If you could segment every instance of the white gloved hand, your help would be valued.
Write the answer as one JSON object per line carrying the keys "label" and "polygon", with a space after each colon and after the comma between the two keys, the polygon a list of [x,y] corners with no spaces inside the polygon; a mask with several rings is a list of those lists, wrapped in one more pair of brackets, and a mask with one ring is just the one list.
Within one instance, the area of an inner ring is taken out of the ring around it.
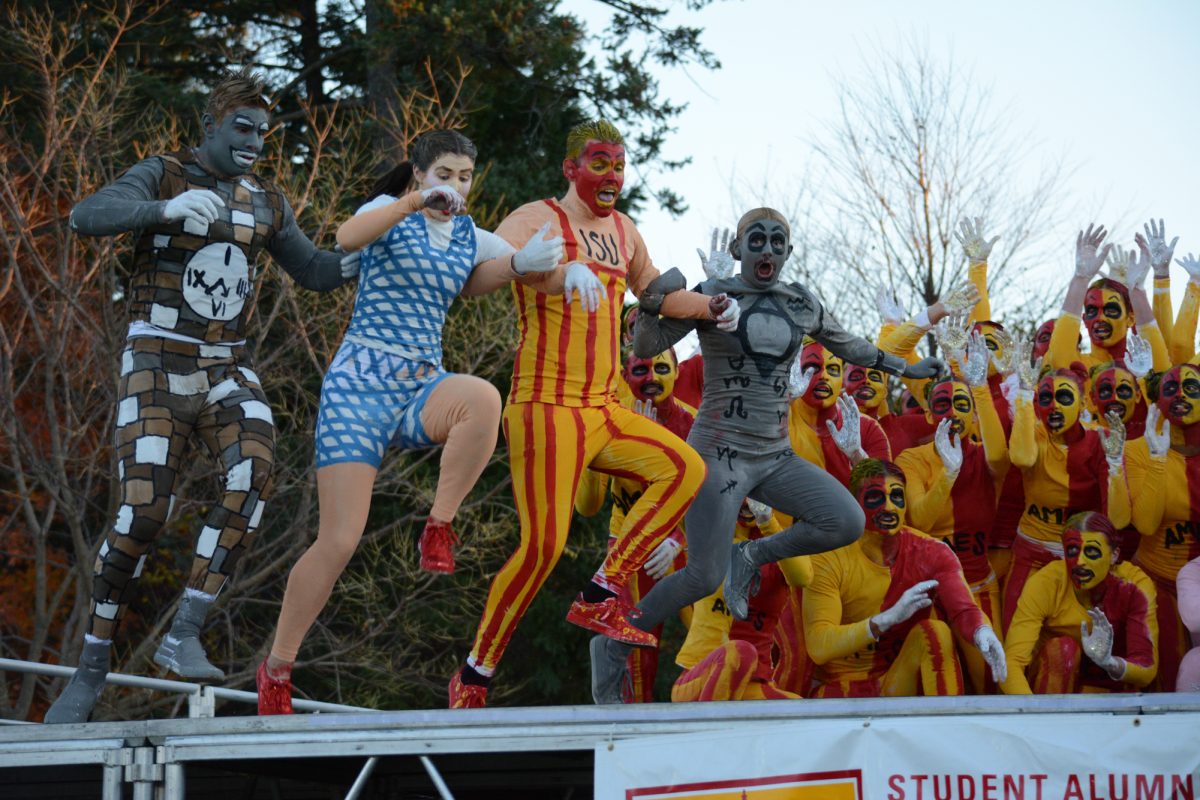
{"label": "white gloved hand", "polygon": [[1113,679],[1118,680],[1124,675],[1125,665],[1123,660],[1112,655],[1114,635],[1111,625],[1103,611],[1097,607],[1086,610],[1091,622],[1091,632],[1088,631],[1088,621],[1080,622],[1081,642],[1084,653]]}
{"label": "white gloved hand", "polygon": [[344,280],[348,280],[358,277],[361,266],[361,258],[362,250],[357,250],[350,253],[343,253],[339,247],[334,250],[341,255],[340,264],[340,274]]}
{"label": "white gloved hand", "polygon": [[852,464],[865,459],[867,455],[861,446],[861,419],[859,410],[854,400],[844,392],[837,399],[836,403],[841,412],[841,427],[836,426],[833,420],[826,420],[826,425],[835,443],[841,452],[847,456]]}
{"label": "white gloved hand", "polygon": [[1157,404],[1149,404],[1147,411],[1144,436],[1151,459],[1158,461],[1165,461],[1171,444],[1170,435],[1170,421],[1163,419]]}
{"label": "white gloved hand", "polygon": [[577,294],[581,307],[589,313],[594,312],[599,308],[604,290],[603,284],[587,265],[577,261],[569,264],[566,269],[564,283],[564,294],[568,304],[574,300],[573,295]]}
{"label": "white gloved hand", "polygon": [[1098,430],[1107,463],[1110,471],[1118,471],[1122,469],[1124,464],[1123,456],[1126,437],[1125,427],[1116,411],[1111,411],[1104,415],[1108,427],[1102,427]]}
{"label": "white gloved hand", "polygon": [[719,279],[731,277],[734,270],[734,259],[728,251],[728,246],[731,235],[729,229],[724,229],[718,244],[718,229],[713,228],[710,252],[706,255],[701,248],[696,248],[705,274],[709,279]]}
{"label": "white gloved hand", "polygon": [[466,209],[466,200],[453,188],[443,185],[439,185],[420,191],[421,207],[439,211],[447,211],[453,214],[459,214]]}
{"label": "white gloved hand", "polygon": [[634,400],[633,412],[646,418],[657,423],[657,410],[652,400]]}
{"label": "white gloved hand", "polygon": [[1004,682],[1007,677],[1007,669],[1006,656],[1001,643],[990,626],[985,625],[974,631],[974,643],[984,658],[990,669],[993,680],[998,684]]}
{"label": "white gloved hand", "polygon": [[1185,269],[1189,275],[1189,281],[1200,286],[1200,260],[1194,254],[1190,253],[1182,258],[1176,259],[1176,263]]}
{"label": "white gloved hand", "polygon": [[756,523],[760,528],[767,526],[772,520],[774,512],[772,508],[766,504],[749,498],[746,501],[747,506],[753,516]]}
{"label": "white gloved hand", "polygon": [[1135,235],[1135,241],[1141,249],[1147,252],[1152,268],[1156,278],[1165,278],[1169,276],[1169,267],[1179,236],[1175,237],[1168,245],[1165,239],[1165,222],[1160,218],[1156,227],[1153,219],[1144,225],[1145,236],[1139,233]]}
{"label": "white gloved hand", "polygon": [[1130,289],[1142,288],[1146,278],[1151,270],[1152,263],[1150,253],[1145,240],[1139,240],[1137,252],[1129,251],[1126,273],[1127,277],[1126,286]]}
{"label": "white gloved hand", "polygon": [[979,289],[973,284],[967,283],[956,287],[944,295],[940,301],[947,314],[957,314],[969,312],[980,300]]}
{"label": "white gloved hand", "polygon": [[947,477],[953,482],[960,472],[963,462],[963,451],[960,437],[950,432],[951,420],[943,419],[938,423],[934,437],[935,449],[942,462]]}
{"label": "white gloved hand", "polygon": [[883,322],[887,324],[899,325],[908,317],[907,312],[897,301],[893,292],[890,288],[885,286],[880,288],[876,294],[876,304]]}
{"label": "white gloved hand", "polygon": [[969,261],[973,263],[981,263],[986,262],[994,245],[1000,237],[996,236],[989,240],[984,239],[982,219],[976,216],[973,226],[970,218],[963,218],[960,222],[960,230],[955,235]]}
{"label": "white gloved hand", "polygon": [[528,240],[521,250],[513,254],[512,261],[513,271],[520,275],[553,271],[564,257],[563,237],[557,236],[548,239],[544,238],[551,228],[548,221]]}
{"label": "white gloved hand", "polygon": [[970,320],[967,311],[957,311],[948,314],[935,328],[935,340],[947,359],[957,358],[965,349],[968,343],[970,333],[974,323]]}
{"label": "white gloved hand", "polygon": [[218,209],[224,207],[224,203],[220,196],[210,190],[204,189],[193,189],[184,192],[168,200],[163,211],[164,221],[190,220],[204,227],[218,219]]}
{"label": "white gloved hand", "polygon": [[815,367],[809,367],[806,371],[802,367],[802,350],[796,356],[789,370],[788,383],[788,399],[794,399],[805,394],[813,376],[817,373]]}
{"label": "white gloved hand", "polygon": [[1138,379],[1144,378],[1153,366],[1153,356],[1151,346],[1147,340],[1131,330],[1126,337],[1126,345],[1125,364],[1129,371]]}
{"label": "white gloved hand", "polygon": [[711,298],[709,302],[709,311],[712,319],[716,321],[716,326],[720,331],[731,332],[737,329],[740,316],[740,307],[738,301],[734,298],[722,293]]}
{"label": "white gloved hand", "polygon": [[656,548],[645,562],[644,569],[647,575],[656,580],[660,580],[667,575],[679,552],[682,548],[682,544],[671,538],[667,538]]}
{"label": "white gloved hand", "polygon": [[869,619],[871,626],[881,635],[892,628],[910,618],[919,611],[932,605],[932,599],[928,595],[938,584],[938,580],[926,580],[909,587],[900,597],[893,606]]}
{"label": "white gloved hand", "polygon": [[965,362],[963,366],[963,377],[968,386],[973,388],[984,385],[987,380],[988,367],[990,360],[990,354],[985,337],[981,331],[976,330],[971,333],[967,345]]}
{"label": "white gloved hand", "polygon": [[1075,277],[1090,279],[1095,276],[1103,265],[1112,247],[1109,243],[1100,249],[1107,232],[1102,225],[1097,227],[1090,223],[1087,232],[1081,231],[1077,237],[1076,254]]}

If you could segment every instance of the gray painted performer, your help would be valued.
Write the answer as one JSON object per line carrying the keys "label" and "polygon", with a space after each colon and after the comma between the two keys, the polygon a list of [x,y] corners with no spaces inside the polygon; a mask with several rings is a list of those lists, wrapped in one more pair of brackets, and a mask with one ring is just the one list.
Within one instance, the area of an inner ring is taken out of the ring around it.
{"label": "gray painted performer", "polygon": [[141,160],[113,183],[78,203],[70,214],[70,226],[78,234],[100,236],[137,232],[131,285],[131,321],[121,363],[115,436],[120,486],[119,510],[94,565],[90,618],[77,671],[45,716],[46,723],[86,722],[99,697],[109,669],[112,638],[150,548],[171,513],[177,476],[190,443],[201,444],[223,471],[223,493],[198,534],[190,576],[173,623],[153,659],[181,676],[209,681],[223,679],[224,673],[208,661],[199,637],[207,613],[219,590],[249,547],[271,488],[275,441],[273,416],[246,347],[245,325],[253,306],[257,258],[264,249],[302,287],[317,291],[335,290],[358,272],[358,257],[320,250],[300,231],[289,203],[275,184],[250,172],[261,153],[270,124],[262,76],[244,69],[227,74],[212,91],[201,119],[205,140],[197,147]]}
{"label": "gray painted performer", "polygon": [[[700,407],[688,441],[707,464],[707,477],[685,517],[688,554],[687,567],[662,579],[640,602],[633,623],[647,632],[690,604],[713,593],[725,579],[726,604],[736,618],[746,619],[751,582],[762,565],[790,557],[833,550],[855,541],[863,533],[865,517],[855,498],[831,475],[793,453],[788,434],[789,383],[807,383],[793,366],[806,334],[846,361],[904,377],[932,378],[942,365],[931,357],[912,365],[845,331],[810,291],[798,283],[779,283],[780,272],[792,251],[789,223],[779,211],[759,207],[742,215],[727,254],[714,249],[705,267],[708,275],[725,274],[702,282],[696,290],[709,295],[726,294],[739,302],[742,312],[739,328],[726,334],[707,321],[659,317],[655,300],[684,281],[678,270],[666,273],[642,296],[633,349],[642,358],[664,351],[693,329],[697,330],[704,361],[704,387]],[[599,635],[591,641],[592,691],[596,703],[619,703],[629,645]],[[795,523],[776,535],[730,547],[738,512],[747,496],[795,518]],[[731,257],[741,261],[740,275],[733,275]],[[726,261],[723,270],[713,260]]]}

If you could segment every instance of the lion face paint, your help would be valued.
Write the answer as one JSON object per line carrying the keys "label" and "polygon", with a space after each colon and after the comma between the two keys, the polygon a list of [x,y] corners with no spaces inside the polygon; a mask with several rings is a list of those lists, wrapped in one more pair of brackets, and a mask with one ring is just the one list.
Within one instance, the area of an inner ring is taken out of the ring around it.
{"label": "lion face paint", "polygon": [[202,119],[205,139],[199,149],[205,162],[227,178],[247,173],[262,154],[265,137],[269,130],[269,115],[265,109],[257,107],[239,107],[227,113],[220,122],[207,115]]}
{"label": "lion face paint", "polygon": [[1111,289],[1096,287],[1088,290],[1085,296],[1083,320],[1092,342],[1102,347],[1109,348],[1124,340],[1128,329],[1128,310],[1123,299],[1119,293]]}
{"label": "lion face paint", "polygon": [[1039,383],[1035,401],[1035,410],[1039,419],[1052,434],[1061,436],[1079,424],[1080,409],[1080,395],[1079,388],[1075,382],[1068,378],[1048,374]]}
{"label": "lion face paint", "polygon": [[804,402],[810,406],[819,409],[826,409],[833,406],[842,390],[843,380],[843,362],[818,343],[812,341],[803,348],[801,355],[801,365],[803,371],[813,370],[814,372],[803,398]]}
{"label": "lion face paint", "polygon": [[872,416],[876,416],[886,401],[886,380],[882,371],[857,365],[849,365],[844,378],[844,390],[851,395],[862,410]]}
{"label": "lion face paint", "polygon": [[1114,558],[1114,551],[1107,536],[1104,532],[1068,528],[1063,534],[1064,559],[1072,582],[1077,589],[1090,590],[1101,584],[1109,575]]}
{"label": "lion face paint", "polygon": [[671,396],[678,376],[678,367],[674,357],[667,351],[648,359],[631,356],[626,360],[622,373],[635,398],[639,400],[649,400],[657,404],[662,402]]}
{"label": "lion face paint", "polygon": [[934,387],[930,396],[930,410],[927,416],[932,423],[936,424],[945,419],[950,421],[950,431],[962,438],[970,437],[975,431],[974,401],[968,386],[961,381],[943,381]]}
{"label": "lion face paint", "polygon": [[1160,410],[1171,424],[1187,428],[1200,420],[1200,369],[1191,364],[1184,364],[1172,368],[1161,379],[1157,403]]}
{"label": "lion face paint", "polygon": [[1123,368],[1117,367],[1102,371],[1092,379],[1089,394],[1093,406],[1101,418],[1113,411],[1120,416],[1123,423],[1129,423],[1135,413],[1139,394],[1136,381],[1133,375]]}
{"label": "lion face paint", "polygon": [[577,194],[592,213],[599,217],[606,217],[612,214],[624,182],[625,160],[625,150],[623,145],[619,144],[589,140],[577,160],[564,160],[563,167],[564,176],[574,185]]}
{"label": "lion face paint", "polygon": [[886,535],[894,535],[900,531],[904,523],[906,504],[906,494],[904,481],[893,475],[866,478],[859,487],[857,499],[866,516],[866,530],[873,531]]}

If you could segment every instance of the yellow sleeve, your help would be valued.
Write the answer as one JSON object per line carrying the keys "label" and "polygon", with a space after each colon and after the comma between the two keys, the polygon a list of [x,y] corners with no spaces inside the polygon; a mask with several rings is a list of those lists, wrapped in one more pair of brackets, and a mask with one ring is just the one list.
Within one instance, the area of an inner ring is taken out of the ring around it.
{"label": "yellow sleeve", "polygon": [[576,494],[574,503],[576,512],[585,517],[592,517],[601,510],[607,493],[609,478],[605,475],[586,468],[581,478]]}
{"label": "yellow sleeve", "polygon": [[1053,614],[1055,602],[1055,586],[1047,569],[1063,569],[1062,562],[1055,561],[1030,576],[1024,586],[1004,641],[1004,646],[1007,663],[1007,679],[999,686],[1004,694],[1032,694],[1025,672],[1032,659],[1045,620]]}
{"label": "yellow sleeve", "polygon": [[1200,314],[1200,286],[1189,279],[1180,308],[1178,318],[1173,325],[1169,339],[1172,365],[1189,361],[1195,354],[1195,339],[1197,324],[1197,319]]}
{"label": "yellow sleeve", "polygon": [[985,384],[970,388],[975,405],[981,440],[989,469],[993,476],[1001,475],[1008,469],[1009,463],[1008,449],[1005,435],[989,386]]}
{"label": "yellow sleeve", "polygon": [[1027,469],[1036,465],[1038,457],[1038,450],[1035,429],[1036,422],[1031,401],[1028,397],[1020,396],[1016,398],[1012,430],[1010,435],[1009,456],[1013,465],[1021,469]]}
{"label": "yellow sleeve", "polygon": [[977,289],[980,299],[970,313],[969,318],[972,322],[992,320],[987,282],[988,265],[986,261],[981,262],[970,262],[968,268],[968,279]]}
{"label": "yellow sleeve", "polygon": [[1073,361],[1080,360],[1078,345],[1080,330],[1080,318],[1072,313],[1063,312],[1056,320],[1045,362],[1057,368],[1068,368]]}
{"label": "yellow sleeve", "polygon": [[879,348],[885,352],[905,358],[912,363],[918,359],[915,354],[915,350],[925,335],[926,330],[910,320],[891,328],[886,334],[881,329]]}
{"label": "yellow sleeve", "polygon": [[911,448],[901,453],[896,462],[906,476],[906,493],[908,505],[908,521],[911,526],[922,531],[934,530],[936,522],[942,511],[949,502],[954,481],[950,479],[939,461],[935,469],[925,458],[920,457],[918,451],[924,448]]}
{"label": "yellow sleeve", "polygon": [[810,587],[814,576],[814,570],[810,556],[802,555],[783,559],[777,563],[789,587],[796,588]]}
{"label": "yellow sleeve", "polygon": [[842,606],[839,583],[840,571],[828,560],[823,560],[816,565],[812,583],[805,589],[803,603],[805,639],[809,654],[816,664],[822,665],[837,658],[848,657],[865,648],[875,641],[869,630],[869,618],[847,624],[841,624]]}
{"label": "yellow sleeve", "polygon": [[1155,278],[1153,282],[1152,307],[1155,319],[1163,337],[1167,341],[1171,341],[1174,321],[1170,293],[1170,277]]}
{"label": "yellow sleeve", "polygon": [[715,593],[692,605],[691,620],[686,638],[676,657],[676,663],[685,669],[692,668],[711,652],[729,641],[728,633],[732,625],[732,617],[726,611],[723,594],[723,590],[719,588]]}
{"label": "yellow sleeve", "polygon": [[1117,530],[1121,530],[1130,524],[1131,516],[1130,491],[1125,468],[1115,470],[1109,467],[1107,506],[1105,512]]}
{"label": "yellow sleeve", "polygon": [[1144,436],[1127,444],[1125,460],[1128,484],[1132,503],[1132,524],[1142,536],[1153,536],[1160,529],[1165,511],[1166,488],[1165,461],[1150,458]]}

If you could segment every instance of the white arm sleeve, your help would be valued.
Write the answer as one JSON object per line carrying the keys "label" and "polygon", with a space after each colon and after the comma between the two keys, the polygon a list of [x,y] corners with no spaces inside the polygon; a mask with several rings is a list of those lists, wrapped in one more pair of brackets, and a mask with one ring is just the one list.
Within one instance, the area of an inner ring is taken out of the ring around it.
{"label": "white arm sleeve", "polygon": [[476,227],[475,232],[476,236],[477,250],[475,258],[476,265],[492,259],[510,255],[516,251],[507,241],[493,233]]}

